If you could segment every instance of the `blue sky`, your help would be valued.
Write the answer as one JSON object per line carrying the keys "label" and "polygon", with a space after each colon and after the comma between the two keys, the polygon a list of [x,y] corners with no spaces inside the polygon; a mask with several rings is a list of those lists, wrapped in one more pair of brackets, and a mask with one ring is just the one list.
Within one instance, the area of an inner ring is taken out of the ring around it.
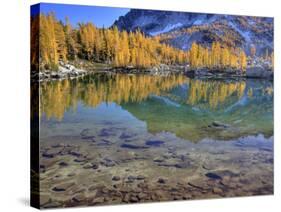
{"label": "blue sky", "polygon": [[[77,23],[82,22],[92,22],[98,27],[110,27],[113,23],[118,17],[126,14],[129,10],[130,9],[122,8],[105,7],[97,6],[72,5],[66,4],[59,4],[41,3],[40,6],[40,12],[43,13],[54,12],[56,16],[59,20],[65,21],[65,17],[68,17],[70,22],[74,27],[77,26]],[[36,13],[34,9],[32,7],[31,12],[32,15]]]}

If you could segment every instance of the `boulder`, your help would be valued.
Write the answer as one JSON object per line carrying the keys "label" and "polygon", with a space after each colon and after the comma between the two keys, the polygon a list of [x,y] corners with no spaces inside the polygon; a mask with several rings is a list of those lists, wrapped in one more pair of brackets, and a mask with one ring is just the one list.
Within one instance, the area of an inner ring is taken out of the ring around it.
{"label": "boulder", "polygon": [[160,71],[165,71],[170,69],[168,65],[164,64],[160,64],[159,67]]}
{"label": "boulder", "polygon": [[65,68],[66,68],[71,71],[73,71],[75,68],[73,65],[67,64],[66,63]]}
{"label": "boulder", "polygon": [[70,70],[63,66],[59,66],[58,71],[58,72],[65,73],[69,73],[70,71]]}
{"label": "boulder", "polygon": [[207,69],[198,69],[196,70],[195,71],[195,75],[198,76],[205,76],[209,74],[207,73],[209,73]]}
{"label": "boulder", "polygon": [[57,79],[64,78],[65,76],[65,74],[61,72],[51,72],[50,76],[52,77],[50,78]]}

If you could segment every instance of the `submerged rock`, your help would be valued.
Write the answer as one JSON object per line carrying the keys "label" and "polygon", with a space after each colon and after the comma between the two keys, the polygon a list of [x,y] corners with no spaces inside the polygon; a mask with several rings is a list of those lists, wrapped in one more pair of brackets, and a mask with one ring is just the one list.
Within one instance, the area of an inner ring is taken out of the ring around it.
{"label": "submerged rock", "polygon": [[165,141],[157,140],[149,140],[148,142],[147,140],[145,144],[149,146],[159,147],[160,146],[165,143],[163,142]]}
{"label": "submerged rock", "polygon": [[69,154],[76,157],[81,157],[82,155],[83,154],[79,152],[74,150],[70,150],[72,151],[69,151]]}
{"label": "submerged rock", "polygon": [[205,176],[211,179],[217,180],[221,180],[223,178],[217,174],[212,172],[207,172],[209,173],[205,174]]}
{"label": "submerged rock", "polygon": [[54,158],[47,158],[49,159],[40,160],[40,169],[48,169],[55,165],[58,161],[58,159]]}
{"label": "submerged rock", "polygon": [[79,194],[75,195],[72,199],[73,201],[78,203],[84,201],[85,201],[85,195],[83,194]]}
{"label": "submerged rock", "polygon": [[77,157],[79,158],[75,158],[74,161],[75,162],[80,163],[85,162],[88,160],[86,158],[82,157]]}
{"label": "submerged rock", "polygon": [[131,195],[129,201],[133,203],[138,202],[138,200],[137,196],[133,195]]}
{"label": "submerged rock", "polygon": [[217,187],[213,188],[212,192],[213,190],[213,193],[218,194],[223,194],[223,190]]}
{"label": "submerged rock", "polygon": [[175,167],[178,168],[190,168],[191,167],[191,163],[186,161],[184,162],[183,162],[175,164]]}
{"label": "submerged rock", "polygon": [[154,162],[159,163],[164,162],[164,158],[161,157],[157,157],[153,159]]}
{"label": "submerged rock", "polygon": [[204,188],[199,185],[197,185],[192,182],[188,182],[188,185],[197,189],[204,190]]}
{"label": "submerged rock", "polygon": [[104,158],[103,161],[100,162],[101,165],[108,167],[112,167],[116,165],[114,161],[108,158]]}
{"label": "submerged rock", "polygon": [[84,138],[82,137],[90,136],[90,129],[86,128],[88,129],[83,129],[80,133],[81,137]]}
{"label": "submerged rock", "polygon": [[229,125],[218,121],[214,121],[213,123],[212,121],[212,126],[217,127],[229,128],[231,126]]}
{"label": "submerged rock", "polygon": [[116,134],[109,129],[102,129],[98,135],[101,137],[106,137],[113,136]]}
{"label": "submerged rock", "polygon": [[167,180],[163,178],[159,178],[157,182],[161,184],[165,184],[167,181]]}
{"label": "submerged rock", "polygon": [[121,139],[128,139],[133,137],[137,134],[131,134],[123,132],[119,137]]}
{"label": "submerged rock", "polygon": [[138,180],[144,180],[145,178],[145,176],[139,175],[135,178]]}
{"label": "submerged rock", "polygon": [[121,178],[118,176],[113,176],[112,179],[114,181],[119,181]]}
{"label": "submerged rock", "polygon": [[214,163],[208,162],[210,163],[204,163],[202,166],[203,169],[208,170],[214,170],[218,165]]}
{"label": "submerged rock", "polygon": [[146,149],[150,147],[139,145],[131,144],[125,143],[127,144],[123,144],[119,147],[123,148],[134,149]]}
{"label": "submerged rock", "polygon": [[91,203],[96,204],[100,204],[104,202],[105,202],[105,198],[103,197],[98,197],[92,200],[94,201]]}
{"label": "submerged rock", "polygon": [[103,139],[96,145],[101,146],[108,146],[114,144],[110,141],[105,139]]}
{"label": "submerged rock", "polygon": [[43,206],[43,208],[56,208],[61,207],[61,203],[60,203],[56,201],[52,202],[52,201],[48,203]]}
{"label": "submerged rock", "polygon": [[63,161],[59,163],[59,166],[64,167],[68,166],[68,163],[67,163]]}
{"label": "submerged rock", "polygon": [[84,166],[82,167],[85,169],[98,169],[99,165],[95,163],[88,163]]}
{"label": "submerged rock", "polygon": [[65,191],[74,185],[74,183],[72,182],[69,182],[65,183],[55,186],[52,190],[56,192],[61,192]]}
{"label": "submerged rock", "polygon": [[46,158],[52,158],[61,153],[62,151],[62,149],[58,148],[52,148],[54,149],[50,149],[44,152],[43,152],[42,156]]}
{"label": "submerged rock", "polygon": [[54,144],[50,146],[53,148],[61,148],[67,146],[65,144],[61,143],[57,144]]}

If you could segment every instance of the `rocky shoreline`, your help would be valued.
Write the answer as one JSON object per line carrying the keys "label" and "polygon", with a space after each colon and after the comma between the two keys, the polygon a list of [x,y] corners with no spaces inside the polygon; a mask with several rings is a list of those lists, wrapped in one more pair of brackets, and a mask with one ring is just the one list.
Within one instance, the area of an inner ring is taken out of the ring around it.
{"label": "rocky shoreline", "polygon": [[210,70],[204,69],[190,70],[183,72],[189,77],[193,77],[191,78],[197,77],[214,78],[218,79],[235,78],[247,78],[266,79],[273,80],[274,74],[274,72],[269,69],[265,69],[261,67],[248,67],[245,72],[241,72],[240,70],[226,69],[225,71],[217,70]]}
{"label": "rocky shoreline", "polygon": [[59,79],[74,78],[84,76],[88,74],[90,72],[83,69],[79,69],[72,65],[68,64],[64,64],[60,63],[60,64],[57,71],[46,70],[38,72],[32,72],[31,77],[32,80],[41,81],[57,80]]}
{"label": "rocky shoreline", "polygon": [[166,76],[172,74],[177,74],[181,73],[191,78],[197,77],[212,78],[220,79],[231,78],[249,78],[266,79],[273,80],[274,72],[270,69],[259,66],[251,67],[247,68],[245,72],[240,71],[242,70],[227,69],[223,71],[219,70],[209,70],[205,68],[202,68],[194,70],[190,69],[188,66],[180,65],[168,65],[162,64],[155,66],[151,68],[143,69],[138,69],[130,66],[123,68],[115,68],[108,66],[101,68],[93,68],[89,69],[77,68],[73,65],[67,64],[60,62],[59,66],[57,71],[46,70],[38,72],[32,72],[31,79],[37,81],[46,81],[53,80],[70,79],[84,76],[90,74],[100,72],[106,72],[128,74],[137,74],[142,73],[146,74]]}

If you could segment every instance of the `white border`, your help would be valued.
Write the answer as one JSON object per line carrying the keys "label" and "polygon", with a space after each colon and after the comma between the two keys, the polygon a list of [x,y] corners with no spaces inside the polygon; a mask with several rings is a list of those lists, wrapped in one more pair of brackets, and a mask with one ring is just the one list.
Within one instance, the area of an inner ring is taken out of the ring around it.
{"label": "white border", "polygon": [[[30,4],[40,2],[33,0],[29,1],[17,0],[15,1],[1,1],[1,10],[0,57],[1,59],[0,68],[1,120],[1,125],[0,140],[2,145],[0,149],[1,168],[0,177],[1,182],[0,193],[0,211],[28,211],[35,210],[28,206],[29,196],[29,9]],[[165,211],[221,211],[225,212],[250,211],[276,211],[281,200],[280,189],[281,170],[280,119],[281,115],[280,110],[281,105],[280,100],[281,85],[280,80],[280,48],[281,28],[280,23],[281,17],[279,0],[169,0],[58,0],[50,0],[42,2],[81,4],[90,5],[111,6],[131,8],[157,9],[181,11],[215,13],[245,15],[268,16],[275,18],[275,83],[274,87],[275,99],[275,162],[275,196],[235,198],[216,200],[185,201],[177,202],[144,204],[98,207],[89,207],[81,209],[69,209],[66,211],[101,211],[105,212],[115,210],[115,211],[130,212],[133,210],[137,212],[161,210]]]}

